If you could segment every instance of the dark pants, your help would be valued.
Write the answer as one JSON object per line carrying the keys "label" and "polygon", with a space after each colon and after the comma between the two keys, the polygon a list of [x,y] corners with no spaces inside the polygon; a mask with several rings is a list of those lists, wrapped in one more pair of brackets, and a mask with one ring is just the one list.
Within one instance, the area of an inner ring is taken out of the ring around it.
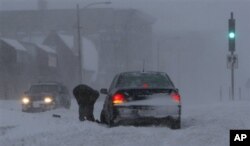
{"label": "dark pants", "polygon": [[79,108],[79,120],[82,121],[87,120],[91,121],[95,121],[93,113],[94,107],[94,105],[80,105]]}

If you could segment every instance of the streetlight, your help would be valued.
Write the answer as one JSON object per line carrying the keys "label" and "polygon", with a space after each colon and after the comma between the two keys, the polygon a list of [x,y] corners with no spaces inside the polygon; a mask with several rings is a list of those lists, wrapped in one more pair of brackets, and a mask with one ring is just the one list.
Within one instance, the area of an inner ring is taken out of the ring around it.
{"label": "streetlight", "polygon": [[[111,4],[113,2],[95,2],[88,4],[81,9],[84,10],[84,9],[94,5],[107,4]],[[77,5],[79,5],[78,3]]]}
{"label": "streetlight", "polygon": [[[82,64],[83,59],[81,58],[83,58],[82,53],[82,48],[81,33],[80,17],[79,8],[79,4],[77,4],[77,29],[78,41],[77,39],[78,44],[79,62],[80,67],[79,65],[80,82],[82,83],[83,82],[83,78],[84,74],[82,67],[83,63]],[[83,11],[85,9],[94,5],[99,5],[103,4],[107,5],[112,3],[110,2],[94,2],[89,4],[88,4],[81,9]]]}

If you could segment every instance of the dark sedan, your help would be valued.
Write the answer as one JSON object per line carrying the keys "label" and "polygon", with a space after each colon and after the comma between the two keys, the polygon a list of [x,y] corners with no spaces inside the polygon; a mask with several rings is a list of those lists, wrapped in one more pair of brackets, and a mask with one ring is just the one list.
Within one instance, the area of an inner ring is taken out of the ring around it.
{"label": "dark sedan", "polygon": [[138,126],[143,125],[164,125],[168,126],[173,129],[179,129],[181,126],[181,101],[179,93],[172,82],[169,77],[166,73],[156,72],[127,72],[116,75],[111,84],[109,90],[105,89],[101,89],[101,93],[107,95],[104,104],[101,114],[100,121],[109,125],[109,126],[126,125],[134,125]]}
{"label": "dark sedan", "polygon": [[37,83],[39,84],[35,84],[31,85],[30,89],[27,91],[25,93],[22,97],[22,111],[25,112],[37,110],[45,110],[54,109],[59,107],[63,107],[69,109],[71,104],[71,101],[69,93],[67,88],[63,85],[59,83]]}

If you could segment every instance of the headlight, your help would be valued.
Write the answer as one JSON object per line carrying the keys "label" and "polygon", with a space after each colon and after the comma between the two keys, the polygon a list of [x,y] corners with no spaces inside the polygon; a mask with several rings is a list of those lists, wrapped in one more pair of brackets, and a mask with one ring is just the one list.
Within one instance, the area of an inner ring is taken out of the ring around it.
{"label": "headlight", "polygon": [[50,97],[45,97],[44,100],[45,103],[51,103],[52,102],[52,98]]}
{"label": "headlight", "polygon": [[24,104],[28,104],[30,101],[31,100],[27,97],[23,97],[22,100],[23,105]]}

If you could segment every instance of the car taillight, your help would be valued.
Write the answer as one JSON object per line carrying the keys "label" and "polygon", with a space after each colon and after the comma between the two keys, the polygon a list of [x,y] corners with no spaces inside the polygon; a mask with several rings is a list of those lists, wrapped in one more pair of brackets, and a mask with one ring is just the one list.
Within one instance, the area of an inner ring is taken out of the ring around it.
{"label": "car taillight", "polygon": [[143,88],[148,88],[150,86],[146,83],[144,83],[143,86]]}
{"label": "car taillight", "polygon": [[179,94],[180,93],[172,92],[170,96],[171,96],[172,100],[173,100],[178,103],[180,103],[181,98]]}
{"label": "car taillight", "polygon": [[113,104],[121,104],[125,102],[125,98],[124,94],[120,93],[117,93],[113,95],[112,100]]}

